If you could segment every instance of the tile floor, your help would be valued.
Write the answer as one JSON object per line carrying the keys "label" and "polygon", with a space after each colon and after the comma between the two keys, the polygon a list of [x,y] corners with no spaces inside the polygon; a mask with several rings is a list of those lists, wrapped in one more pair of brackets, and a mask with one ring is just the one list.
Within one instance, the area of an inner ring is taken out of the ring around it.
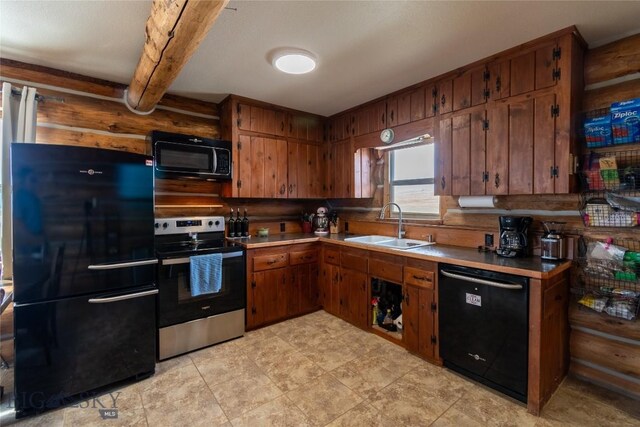
{"label": "tile floor", "polygon": [[[568,377],[539,417],[530,416],[523,406],[446,370],[427,363],[386,340],[360,330],[337,318],[321,311],[252,332],[239,339],[159,363],[154,377],[106,393],[96,401],[89,401],[17,422],[21,426],[176,426],[364,426],[554,426],[640,426],[640,405]],[[118,419],[102,419],[97,408],[111,407],[115,397]]]}

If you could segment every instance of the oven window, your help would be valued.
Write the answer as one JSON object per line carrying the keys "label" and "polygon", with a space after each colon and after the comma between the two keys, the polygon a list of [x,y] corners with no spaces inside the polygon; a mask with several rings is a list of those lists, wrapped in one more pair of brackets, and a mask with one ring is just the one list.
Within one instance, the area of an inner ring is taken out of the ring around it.
{"label": "oven window", "polygon": [[209,170],[211,163],[211,151],[207,152],[198,152],[182,150],[175,150],[164,148],[161,151],[160,162],[160,166],[170,168],[182,168],[202,170]]}
{"label": "oven window", "polygon": [[178,300],[179,304],[192,302],[199,299],[205,299],[213,297],[222,296],[228,293],[228,289],[230,284],[228,279],[225,280],[224,268],[223,271],[223,277],[220,289],[216,292],[214,292],[193,296],[191,292],[190,279],[190,274],[188,269],[185,271],[179,273],[177,278],[178,286]]}

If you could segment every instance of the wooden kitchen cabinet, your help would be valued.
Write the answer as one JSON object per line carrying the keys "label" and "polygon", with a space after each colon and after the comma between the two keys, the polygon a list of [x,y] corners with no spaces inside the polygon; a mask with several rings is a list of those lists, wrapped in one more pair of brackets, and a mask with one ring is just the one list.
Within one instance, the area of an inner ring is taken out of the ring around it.
{"label": "wooden kitchen cabinet", "polygon": [[437,304],[436,289],[437,263],[412,259],[408,259],[404,272],[403,325],[404,323],[403,340],[405,345],[408,350],[437,363],[439,358],[437,347]]}
{"label": "wooden kitchen cabinet", "polygon": [[227,197],[258,198],[321,198],[324,193],[324,175],[322,143],[324,139],[324,122],[322,117],[295,111],[231,95],[220,104],[222,138],[232,140],[232,181],[222,183],[222,196]]}
{"label": "wooden kitchen cabinet", "polygon": [[238,178],[236,182],[238,197],[265,198],[287,198],[287,144],[286,140],[258,136],[238,135],[237,153],[240,161],[236,163],[238,171]]}
{"label": "wooden kitchen cabinet", "polygon": [[[563,194],[577,190],[578,181],[575,174],[577,153],[579,149],[575,126],[582,84],[582,63],[583,47],[574,34],[568,33],[555,39],[543,41],[497,59],[483,67],[473,68],[457,76],[440,81],[438,85],[439,110],[435,144],[435,190],[437,195],[496,195]],[[473,89],[485,85],[484,100]]]}
{"label": "wooden kitchen cabinet", "polygon": [[325,169],[323,151],[322,147],[318,144],[297,140],[289,140],[287,161],[288,167],[288,179],[287,196],[290,198],[320,198],[324,197],[325,189],[324,175],[323,170]]}
{"label": "wooden kitchen cabinet", "polygon": [[247,251],[247,306],[246,321],[247,329],[251,329],[291,317],[310,312],[320,307],[320,298],[318,262],[318,248],[312,245],[303,244],[273,248],[257,249]]}
{"label": "wooden kitchen cabinet", "polygon": [[367,303],[368,297],[367,288],[367,273],[348,268],[341,267],[340,272],[340,317],[349,322],[363,329],[367,327]]}

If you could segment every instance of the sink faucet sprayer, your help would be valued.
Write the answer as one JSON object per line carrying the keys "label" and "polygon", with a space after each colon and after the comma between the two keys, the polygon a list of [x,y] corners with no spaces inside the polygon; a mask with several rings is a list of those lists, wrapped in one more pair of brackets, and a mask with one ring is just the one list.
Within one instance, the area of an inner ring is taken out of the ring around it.
{"label": "sink faucet sprayer", "polygon": [[384,218],[385,220],[385,209],[391,205],[393,205],[398,209],[399,213],[398,232],[398,239],[401,239],[405,234],[405,233],[402,229],[402,211],[400,207],[397,203],[392,202],[385,204],[382,208],[380,212],[379,219],[383,220]]}

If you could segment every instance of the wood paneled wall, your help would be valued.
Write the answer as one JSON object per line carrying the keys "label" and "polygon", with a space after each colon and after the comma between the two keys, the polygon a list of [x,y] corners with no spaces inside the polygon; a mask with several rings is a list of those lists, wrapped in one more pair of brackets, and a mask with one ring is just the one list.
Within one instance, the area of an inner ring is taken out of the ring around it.
{"label": "wood paneled wall", "polygon": [[[220,121],[218,117],[218,106],[213,103],[171,95],[164,95],[154,112],[148,115],[139,115],[129,111],[122,101],[124,95],[125,85],[58,70],[0,58],[0,81],[7,81],[19,88],[25,85],[34,86],[46,99],[38,104],[38,126],[35,139],[39,143],[71,145],[102,148],[147,154],[151,154],[151,146],[145,139],[150,130],[160,130],[215,138],[220,136]],[[223,215],[228,218],[229,209],[247,208],[251,221],[251,232],[260,227],[269,227],[272,233],[279,232],[281,222],[285,223],[286,232],[300,232],[299,218],[302,211],[314,212],[323,201],[288,201],[221,199],[220,194],[220,183],[186,180],[156,179],[156,215],[160,217],[187,215]]]}

